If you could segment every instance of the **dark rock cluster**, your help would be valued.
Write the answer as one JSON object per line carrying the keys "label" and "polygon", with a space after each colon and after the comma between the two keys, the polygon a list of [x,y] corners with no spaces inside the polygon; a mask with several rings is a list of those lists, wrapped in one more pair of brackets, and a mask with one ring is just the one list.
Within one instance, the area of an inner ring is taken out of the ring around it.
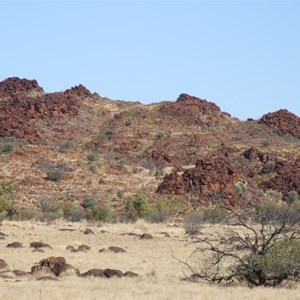
{"label": "dark rock cluster", "polygon": [[239,174],[236,173],[225,159],[221,158],[208,158],[197,160],[195,168],[190,169],[186,169],[182,175],[176,172],[174,172],[165,176],[163,181],[158,188],[158,192],[162,194],[178,194],[176,195],[191,193],[207,196],[211,193],[223,193],[234,194],[234,190],[233,188],[234,184],[238,182],[239,178]]}
{"label": "dark rock cluster", "polygon": [[300,138],[300,118],[296,115],[292,113],[285,109],[282,109],[275,112],[270,113],[266,114],[261,118],[260,123],[262,123],[270,127],[275,129],[279,135],[283,135],[290,134],[294,136],[295,137]]}

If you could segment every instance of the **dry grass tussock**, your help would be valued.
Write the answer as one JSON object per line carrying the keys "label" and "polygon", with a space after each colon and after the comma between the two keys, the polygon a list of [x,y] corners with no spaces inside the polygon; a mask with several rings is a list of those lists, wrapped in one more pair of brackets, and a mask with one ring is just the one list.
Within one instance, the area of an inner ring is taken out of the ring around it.
{"label": "dry grass tussock", "polygon": [[[131,224],[108,224],[68,223],[61,221],[56,221],[50,224],[34,222],[11,222],[5,221],[0,227],[0,231],[8,235],[5,240],[0,240],[0,257],[8,263],[10,269],[29,271],[35,262],[49,256],[64,256],[68,262],[83,272],[93,268],[113,268],[125,271],[130,270],[140,274],[135,278],[114,278],[110,279],[92,278],[81,278],[71,274],[61,277],[59,282],[37,281],[31,276],[19,280],[1,278],[0,299],[111,299],[243,299],[300,299],[298,287],[291,289],[275,289],[234,287],[226,288],[182,281],[183,273],[182,265],[172,258],[172,252],[179,258],[186,259],[195,247],[193,240],[185,234],[183,228],[165,224],[148,224],[142,221]],[[53,249],[46,248],[44,253],[33,252],[29,245],[32,241],[42,241],[51,245]],[[73,253],[65,249],[69,245],[78,246],[84,244],[91,246],[91,251]],[[98,252],[100,248],[106,248],[110,246],[118,246],[123,248],[128,252],[124,253]],[[142,240],[137,237],[121,234],[128,233],[140,234],[145,232],[152,234],[154,238],[150,240]],[[5,248],[7,244],[16,241],[22,242],[24,248],[15,249]],[[219,225],[210,226],[204,226],[202,231],[206,233],[221,229]],[[96,234],[86,235],[82,232],[89,226]],[[58,231],[62,228],[71,228],[75,231]],[[171,237],[166,237],[162,232],[167,232]]]}

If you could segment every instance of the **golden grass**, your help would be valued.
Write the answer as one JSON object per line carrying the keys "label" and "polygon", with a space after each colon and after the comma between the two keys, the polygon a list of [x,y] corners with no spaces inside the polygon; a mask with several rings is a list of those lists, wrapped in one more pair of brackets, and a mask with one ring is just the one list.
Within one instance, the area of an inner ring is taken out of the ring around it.
{"label": "golden grass", "polygon": [[[132,299],[252,299],[300,299],[298,287],[291,289],[277,289],[234,287],[227,288],[198,283],[185,282],[180,280],[183,276],[182,265],[172,258],[172,252],[180,259],[186,259],[195,246],[189,237],[184,234],[183,228],[164,224],[148,224],[142,221],[131,224],[107,224],[100,226],[96,224],[80,223],[67,223],[63,221],[57,221],[49,224],[27,221],[29,222],[4,222],[0,230],[8,235],[5,240],[0,240],[0,258],[5,259],[11,269],[30,271],[31,266],[40,259],[50,256],[62,256],[66,258],[67,262],[78,268],[82,273],[92,268],[112,268],[119,269],[124,272],[130,270],[139,273],[139,278],[116,278],[110,279],[88,278],[79,278],[74,275],[68,275],[61,278],[59,282],[47,282],[36,281],[33,276],[22,278],[17,283],[15,279],[0,279],[0,299]],[[53,249],[46,248],[44,253],[33,252],[29,245],[32,241],[42,241],[51,245]],[[89,252],[72,253],[64,248],[69,245],[78,246],[82,244],[86,244],[92,247]],[[154,240],[143,240],[130,236],[121,234],[131,232],[139,234],[145,232],[152,233]],[[126,249],[127,253],[97,252],[102,248],[107,248],[111,246],[119,246]],[[24,248],[20,249],[5,248],[7,244],[18,240],[23,243]],[[218,226],[205,226],[202,231],[207,233],[222,229]],[[86,235],[82,232],[88,227],[95,231],[95,235]],[[59,231],[60,228],[72,228],[76,231]],[[171,237],[166,237],[161,232],[168,232]]]}

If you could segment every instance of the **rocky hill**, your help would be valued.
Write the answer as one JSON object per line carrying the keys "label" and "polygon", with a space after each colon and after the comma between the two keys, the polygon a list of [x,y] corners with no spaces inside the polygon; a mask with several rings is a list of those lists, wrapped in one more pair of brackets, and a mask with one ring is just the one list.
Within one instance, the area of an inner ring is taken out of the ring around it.
{"label": "rocky hill", "polygon": [[[176,101],[168,101],[147,105],[138,102],[116,101],[102,97],[81,85],[73,87],[63,92],[45,93],[36,80],[9,78],[0,83],[0,180],[13,180],[15,192],[14,202],[20,207],[40,209],[43,199],[70,201],[79,205],[89,196],[94,196],[102,203],[106,203],[120,213],[125,209],[127,196],[142,192],[152,199],[161,195],[179,195],[185,199],[186,209],[196,209],[200,206],[218,202],[234,207],[254,204],[277,193],[285,201],[289,201],[290,192],[296,192],[300,196],[299,170],[300,152],[300,118],[284,109],[264,115],[260,120],[241,121],[224,112],[214,103],[182,93]],[[58,180],[49,178],[49,172],[55,172],[61,175]]]}

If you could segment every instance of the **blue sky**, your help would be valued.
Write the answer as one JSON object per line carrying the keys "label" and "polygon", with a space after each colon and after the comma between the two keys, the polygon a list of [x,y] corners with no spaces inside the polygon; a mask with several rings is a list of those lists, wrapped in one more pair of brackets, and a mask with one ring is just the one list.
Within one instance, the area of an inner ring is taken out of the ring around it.
{"label": "blue sky", "polygon": [[186,93],[215,102],[222,109],[241,119],[261,117],[265,113],[285,107],[300,117],[300,2],[276,1],[220,1],[216,2],[190,1],[53,1],[49,2],[43,1],[0,1],[0,35],[1,39],[0,80],[13,76],[37,80],[47,92],[60,91],[81,83],[93,92],[114,99],[132,100],[147,103],[176,99],[180,93]]}

